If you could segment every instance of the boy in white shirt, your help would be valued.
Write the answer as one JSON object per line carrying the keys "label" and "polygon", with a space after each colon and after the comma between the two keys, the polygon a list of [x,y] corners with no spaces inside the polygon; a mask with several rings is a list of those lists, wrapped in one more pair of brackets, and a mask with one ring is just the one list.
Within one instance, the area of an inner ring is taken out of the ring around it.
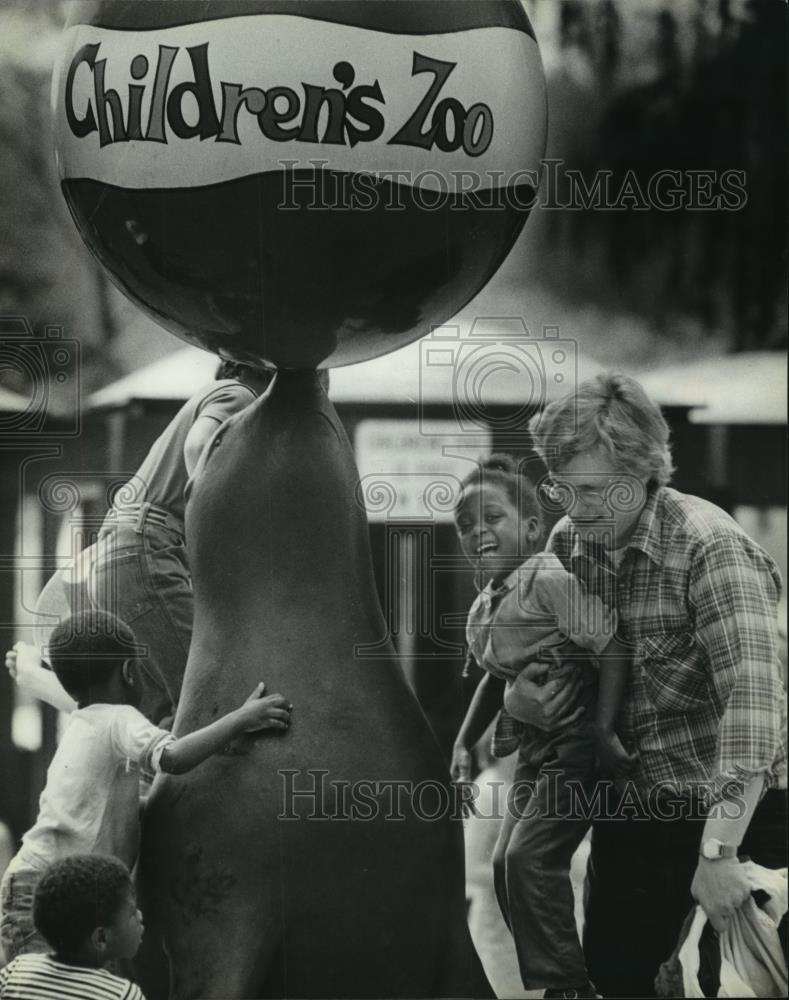
{"label": "boy in white shirt", "polygon": [[175,774],[189,771],[243,733],[266,729],[287,730],[292,705],[279,694],[263,696],[264,684],[260,684],[241,707],[205,727],[180,738],[150,723],[135,707],[139,689],[133,658],[135,638],[130,628],[110,613],[91,611],[71,616],[53,631],[49,645],[49,657],[58,682],[77,703],[48,771],[46,785],[40,797],[38,817],[0,883],[0,936],[7,961],[24,952],[47,951],[47,944],[38,934],[32,922],[33,893],[44,869],[53,861],[75,854],[106,854],[118,858],[131,868],[136,860],[139,832],[139,775],[160,770]]}

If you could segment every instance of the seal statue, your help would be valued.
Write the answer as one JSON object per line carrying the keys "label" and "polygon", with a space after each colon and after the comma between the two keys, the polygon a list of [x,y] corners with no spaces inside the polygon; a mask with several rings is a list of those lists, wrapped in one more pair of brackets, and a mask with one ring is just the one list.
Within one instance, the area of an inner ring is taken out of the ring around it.
{"label": "seal statue", "polygon": [[195,592],[194,634],[174,731],[184,734],[230,709],[259,681],[293,701],[292,725],[286,734],[249,738],[175,781],[159,776],[145,813],[138,878],[147,926],[137,975],[149,1000],[285,997],[493,997],[469,935],[465,917],[463,835],[440,750],[394,656],[364,658],[359,648],[379,646],[387,631],[374,585],[366,516],[355,498],[358,476],[349,440],[315,373],[280,371],[267,393],[222,426],[200,461],[187,511],[186,528]]}

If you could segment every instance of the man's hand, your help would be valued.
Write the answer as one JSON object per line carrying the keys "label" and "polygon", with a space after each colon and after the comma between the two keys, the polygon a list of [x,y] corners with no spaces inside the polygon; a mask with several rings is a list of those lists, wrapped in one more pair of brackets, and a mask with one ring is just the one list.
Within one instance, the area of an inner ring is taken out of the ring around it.
{"label": "man's hand", "polygon": [[738,859],[734,858],[723,858],[712,860],[700,858],[691,887],[692,896],[702,907],[714,929],[719,933],[724,932],[732,916],[750,897],[750,886]]}
{"label": "man's hand", "polygon": [[618,778],[624,778],[632,775],[636,768],[638,761],[638,754],[631,754],[626,751],[616,731],[595,727],[595,746],[598,763],[601,769],[606,774]]}
{"label": "man's hand", "polygon": [[244,732],[253,732],[265,729],[288,729],[292,704],[280,694],[275,694],[264,696],[265,685],[261,681],[246,700],[239,711]]}
{"label": "man's hand", "polygon": [[532,725],[548,733],[564,727],[579,719],[584,712],[584,708],[576,704],[583,688],[579,670],[574,670],[542,685],[534,682],[546,676],[550,668],[549,664],[536,662],[527,665],[507,689],[504,698],[504,707],[510,715],[522,722]]}

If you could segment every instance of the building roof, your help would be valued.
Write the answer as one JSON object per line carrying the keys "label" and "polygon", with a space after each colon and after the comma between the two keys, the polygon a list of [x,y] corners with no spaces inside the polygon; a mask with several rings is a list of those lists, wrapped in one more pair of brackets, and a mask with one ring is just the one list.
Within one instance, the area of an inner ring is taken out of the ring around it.
{"label": "building roof", "polygon": [[186,347],[148,364],[93,393],[87,400],[87,409],[98,409],[122,407],[135,400],[155,400],[172,401],[185,400],[201,386],[212,380],[218,363],[216,356],[198,348]]}
{"label": "building roof", "polygon": [[675,364],[636,375],[648,394],[662,405],[690,406],[689,420],[694,423],[711,424],[787,424],[787,353],[775,351],[737,353]]}
{"label": "building roof", "polygon": [[32,400],[18,393],[0,386],[0,412],[5,413],[18,413],[26,411],[33,404]]}
{"label": "building roof", "polygon": [[[451,325],[388,355],[354,365],[331,369],[331,398],[338,403],[403,403],[486,405],[526,405],[527,401],[544,402],[564,394],[576,381],[598,373],[603,367],[588,357],[575,358],[572,344],[559,340],[523,341],[521,327],[510,328],[499,320],[482,320],[472,331]],[[787,353],[764,351],[724,355],[683,362],[635,373],[649,395],[661,405],[688,408],[690,422],[712,424],[786,424],[787,395]],[[94,393],[86,402],[89,409],[119,408],[134,400],[183,401],[212,379],[218,362],[215,354],[187,346],[149,364]]]}
{"label": "building roof", "polygon": [[[576,359],[574,344],[556,339],[523,343],[523,327],[508,326],[497,320],[480,320],[474,330],[467,333],[456,327],[444,326],[430,335],[395,352],[364,362],[331,370],[331,399],[338,403],[358,403],[451,404],[458,401],[470,406],[503,405],[525,406],[533,400],[540,403],[564,394],[578,377],[588,377],[602,369],[592,359]],[[198,348],[187,347],[134,372],[93,394],[87,401],[89,410],[123,407],[133,400],[184,400],[214,376],[218,358]]]}

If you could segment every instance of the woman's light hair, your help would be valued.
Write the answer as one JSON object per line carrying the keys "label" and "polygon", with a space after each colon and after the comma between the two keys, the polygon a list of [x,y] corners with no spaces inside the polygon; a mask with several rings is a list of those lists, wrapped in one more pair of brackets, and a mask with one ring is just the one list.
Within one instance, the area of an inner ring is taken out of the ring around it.
{"label": "woman's light hair", "polygon": [[651,401],[638,381],[622,374],[604,373],[582,383],[573,393],[548,405],[544,411],[531,419],[529,427],[536,449],[550,470],[558,472],[579,455],[601,448],[607,452],[617,470],[637,476],[651,485],[665,485],[670,479],[674,469],[669,442],[669,428],[657,404]]}

